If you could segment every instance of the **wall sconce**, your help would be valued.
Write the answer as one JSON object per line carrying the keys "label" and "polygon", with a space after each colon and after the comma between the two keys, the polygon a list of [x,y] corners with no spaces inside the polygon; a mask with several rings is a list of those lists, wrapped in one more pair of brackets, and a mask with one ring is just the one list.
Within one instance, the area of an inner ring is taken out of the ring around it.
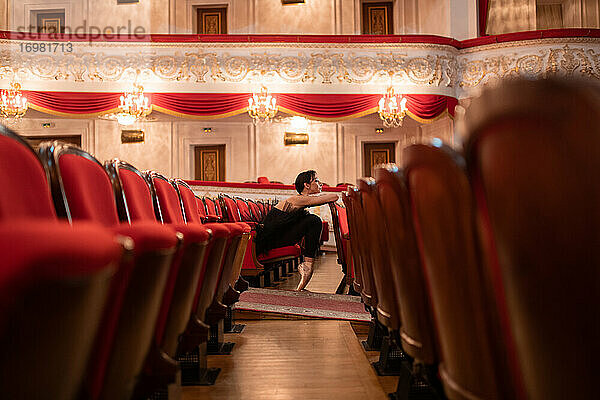
{"label": "wall sconce", "polygon": [[212,128],[208,127],[206,127],[203,129],[204,133],[210,133],[212,132]]}
{"label": "wall sconce", "polygon": [[143,130],[121,130],[121,143],[143,143],[145,140],[145,135]]}
{"label": "wall sconce", "polygon": [[383,128],[376,128],[375,131],[376,134],[383,134],[384,130]]}
{"label": "wall sconce", "polygon": [[303,133],[285,132],[284,137],[284,145],[286,146],[290,146],[307,145],[309,141],[309,136],[307,133]]}

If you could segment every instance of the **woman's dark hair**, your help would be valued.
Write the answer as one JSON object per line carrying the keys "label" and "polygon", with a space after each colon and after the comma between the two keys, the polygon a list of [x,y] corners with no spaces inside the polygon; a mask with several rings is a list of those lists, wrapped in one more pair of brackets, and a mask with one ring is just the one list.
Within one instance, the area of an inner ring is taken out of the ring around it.
{"label": "woman's dark hair", "polygon": [[297,177],[295,181],[295,187],[298,193],[301,194],[304,189],[304,185],[305,183],[310,184],[313,179],[314,179],[316,175],[316,171],[312,170],[308,170],[308,171],[301,172]]}

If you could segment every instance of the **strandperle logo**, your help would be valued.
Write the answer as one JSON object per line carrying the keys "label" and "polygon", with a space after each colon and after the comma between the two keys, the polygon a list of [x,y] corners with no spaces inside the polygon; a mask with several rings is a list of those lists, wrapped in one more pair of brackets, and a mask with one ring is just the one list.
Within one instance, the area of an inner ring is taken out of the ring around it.
{"label": "strandperle logo", "polygon": [[[118,38],[125,39],[143,39],[146,35],[146,31],[145,27],[138,25],[134,26],[130,19],[126,25],[121,25],[113,26],[109,25],[101,27],[94,25],[88,25],[87,20],[84,20],[82,25],[74,26],[64,26],[64,32],[56,32],[51,29],[44,33],[48,34],[47,39],[50,40],[61,37],[64,34],[70,34],[76,39],[88,39],[91,41],[102,38],[107,39]],[[27,39],[29,36],[39,34],[37,26],[30,25],[28,26],[20,26],[16,28],[17,34],[15,39]]]}

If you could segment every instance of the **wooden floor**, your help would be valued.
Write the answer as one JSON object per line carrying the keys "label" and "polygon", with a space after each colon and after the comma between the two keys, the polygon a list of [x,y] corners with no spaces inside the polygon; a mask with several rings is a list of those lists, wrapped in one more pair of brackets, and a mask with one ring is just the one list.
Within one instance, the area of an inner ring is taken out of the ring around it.
{"label": "wooden floor", "polygon": [[[378,377],[369,363],[377,358],[377,352],[365,352],[359,341],[367,335],[363,327],[356,325],[354,330],[349,322],[332,320],[249,320],[235,322],[247,324],[242,334],[226,334],[226,340],[236,343],[231,355],[223,356],[208,356],[209,367],[223,368],[214,386],[200,387],[184,387],[182,395],[183,400],[216,399],[222,400],[247,399],[284,400],[303,399],[314,400],[337,399],[344,400],[387,399],[386,393],[395,390],[396,377]],[[343,276],[334,254],[329,253],[320,259],[308,289],[316,292],[333,293]],[[285,283],[279,285],[279,289],[294,289],[299,279],[297,273]]]}
{"label": "wooden floor", "polygon": [[228,334],[227,340],[237,342],[230,356],[209,356],[209,366],[223,368],[216,385],[207,387],[183,387],[183,400],[207,399],[247,399],[290,400],[294,399],[329,400],[338,399],[343,400],[388,399],[359,342],[349,322],[330,320],[262,320],[248,322],[242,334]]}

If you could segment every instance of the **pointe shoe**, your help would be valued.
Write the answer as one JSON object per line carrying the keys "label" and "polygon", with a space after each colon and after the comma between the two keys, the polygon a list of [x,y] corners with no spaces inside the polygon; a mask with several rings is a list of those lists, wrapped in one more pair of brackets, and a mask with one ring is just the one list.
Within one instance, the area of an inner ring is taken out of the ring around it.
{"label": "pointe shoe", "polygon": [[301,291],[306,287],[310,280],[312,276],[313,272],[313,263],[308,263],[304,262],[298,266],[298,270],[300,274],[301,278],[297,288],[296,287],[295,291]]}

